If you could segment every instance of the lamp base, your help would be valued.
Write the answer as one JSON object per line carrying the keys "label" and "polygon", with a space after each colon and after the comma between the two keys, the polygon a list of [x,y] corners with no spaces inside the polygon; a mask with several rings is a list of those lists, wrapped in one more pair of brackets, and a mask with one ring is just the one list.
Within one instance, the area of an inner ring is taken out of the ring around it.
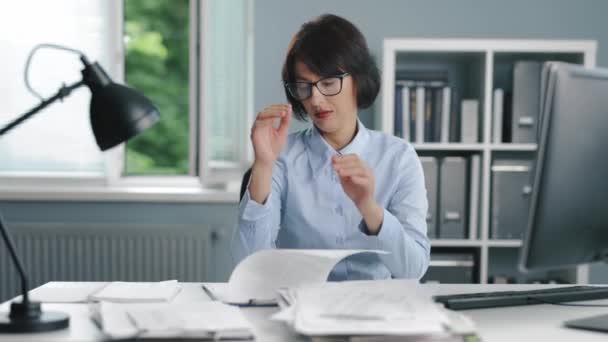
{"label": "lamp base", "polygon": [[11,310],[10,314],[0,313],[0,333],[31,333],[53,331],[67,328],[69,325],[69,316],[61,312],[42,312],[40,308],[40,303],[34,302],[19,303],[15,302],[11,304]]}

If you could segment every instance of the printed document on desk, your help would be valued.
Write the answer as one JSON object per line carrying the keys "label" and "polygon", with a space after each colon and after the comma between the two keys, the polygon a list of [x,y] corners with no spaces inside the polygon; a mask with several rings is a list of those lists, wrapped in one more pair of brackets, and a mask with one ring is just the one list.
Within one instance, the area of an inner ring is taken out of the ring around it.
{"label": "printed document on desk", "polygon": [[219,302],[207,301],[206,302],[187,304],[163,303],[142,303],[132,304],[103,302],[91,303],[89,307],[91,318],[97,322],[106,336],[112,339],[149,338],[162,338],[169,339],[173,338],[220,339],[248,339],[253,338],[253,330],[251,325],[239,308]]}
{"label": "printed document on desk", "polygon": [[105,301],[134,303],[169,302],[179,293],[181,286],[176,279],[158,282],[49,282],[29,292],[30,298],[43,303],[82,303],[105,300]]}
{"label": "printed document on desk", "polygon": [[29,291],[29,296],[31,300],[46,303],[85,303],[89,301],[89,296],[94,293],[100,290],[108,284],[107,282],[70,282],[52,281]]}
{"label": "printed document on desk", "polygon": [[[292,326],[296,332],[310,336],[358,335],[407,336],[446,336],[453,333],[473,333],[474,329],[472,322],[460,321],[450,318],[445,311],[432,300],[432,293],[430,289],[421,287],[416,280],[378,280],[374,281],[350,281],[308,285],[297,287],[281,292],[290,304],[271,318],[283,321]],[[458,323],[455,327],[450,328],[453,323]]]}
{"label": "printed document on desk", "polygon": [[169,302],[180,292],[181,286],[176,279],[158,282],[111,282],[100,290],[90,296],[90,300],[95,301],[105,301],[131,303],[136,303]]}
{"label": "printed document on desk", "polygon": [[277,289],[298,286],[305,284],[325,283],[331,271],[339,261],[351,255],[362,253],[369,253],[388,254],[384,251],[374,250],[317,250],[295,249],[267,249],[255,253],[242,260],[234,269],[226,286],[209,283],[202,284],[212,299],[220,300],[227,303],[241,305],[265,305],[277,303]]}

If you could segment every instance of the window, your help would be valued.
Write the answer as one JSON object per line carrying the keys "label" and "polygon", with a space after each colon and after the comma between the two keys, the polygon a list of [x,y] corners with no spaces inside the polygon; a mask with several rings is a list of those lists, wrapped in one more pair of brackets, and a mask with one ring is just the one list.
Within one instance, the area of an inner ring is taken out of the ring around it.
{"label": "window", "polygon": [[[90,1],[64,0],[60,5],[32,0],[11,4],[11,11],[0,11],[0,28],[5,32],[20,32],[2,37],[4,56],[11,62],[0,65],[0,72],[16,82],[2,84],[0,96],[0,127],[5,125],[29,108],[38,104],[37,99],[29,94],[22,83],[24,63],[31,48],[39,43],[48,42],[64,45],[83,51],[90,59],[99,61],[116,82],[124,82],[142,92],[156,104],[161,114],[161,121],[153,128],[110,152],[102,154],[95,145],[88,117],[89,90],[81,88],[63,102],[57,102],[0,139],[0,182],[9,175],[14,179],[27,180],[22,184],[41,184],[31,181],[50,174],[63,186],[71,180],[80,185],[87,179],[93,178],[114,187],[128,184],[156,186],[182,184],[218,183],[231,180],[239,181],[251,153],[247,145],[252,117],[252,63],[252,0],[94,0]],[[62,84],[80,80],[80,66],[78,58],[64,52],[40,50],[34,58],[30,72],[32,85],[46,98],[54,94]],[[175,182],[177,178],[193,180],[186,182]]]}
{"label": "window", "polygon": [[[68,46],[85,52],[91,59],[99,61],[110,75],[117,76],[113,54],[111,33],[116,31],[111,16],[111,9],[105,0],[80,1],[76,0],[63,0],[60,7],[55,2],[26,0],[13,3],[4,3],[0,15],[0,43],[3,61],[0,65],[0,72],[3,80],[0,84],[0,126],[3,127],[21,114],[39,104],[40,100],[27,91],[24,82],[24,68],[28,53],[38,43],[55,43]],[[89,91],[83,87],[74,91],[65,102],[56,102],[0,138],[0,172],[14,174],[59,174],[84,175],[102,177],[104,172],[104,159],[93,138],[88,117]],[[61,51],[42,49],[33,57],[29,74],[32,87],[46,99],[58,91],[62,83],[70,84],[81,79],[80,71],[83,67],[77,56]]]}
{"label": "window", "polygon": [[200,171],[204,179],[210,182],[234,179],[241,179],[243,169],[251,157],[251,149],[247,149],[249,136],[248,129],[253,122],[252,112],[253,108],[253,43],[252,0],[213,0],[204,2],[202,12],[207,14],[206,19],[202,24],[202,40],[205,44],[202,53],[203,64],[200,69],[200,78],[204,80],[204,85],[199,93],[202,100],[202,110],[205,114],[202,126],[202,138],[200,148],[202,159]]}
{"label": "window", "polygon": [[149,130],[131,140],[127,144],[125,168],[124,173],[128,175],[178,175],[189,174],[189,71],[189,32],[190,10],[188,0],[156,0],[152,1],[132,0],[124,0],[125,82],[148,96],[157,106],[162,116],[162,120]]}

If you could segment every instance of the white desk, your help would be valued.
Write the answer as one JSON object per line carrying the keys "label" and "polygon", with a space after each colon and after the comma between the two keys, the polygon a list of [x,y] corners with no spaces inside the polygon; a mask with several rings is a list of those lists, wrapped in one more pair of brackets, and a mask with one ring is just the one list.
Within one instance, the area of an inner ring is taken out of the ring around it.
{"label": "white desk", "polygon": [[[551,305],[533,305],[525,306],[463,311],[474,320],[483,341],[572,341],[582,342],[587,341],[608,341],[608,334],[564,328],[561,323],[566,320],[608,313],[608,308],[559,306]],[[70,315],[70,326],[67,330],[40,334],[26,334],[0,335],[0,341],[103,341],[103,336],[97,327],[89,318],[87,304],[43,304],[43,310],[53,310],[62,311]],[[254,331],[257,341],[306,341],[307,339],[294,333],[286,325],[266,319],[278,308],[245,308],[244,313],[254,326]],[[545,285],[439,285],[438,294],[446,294],[487,291],[501,291],[519,289],[540,289]],[[198,283],[185,283],[182,292],[173,300],[179,302],[205,301],[209,300]],[[5,302],[0,307],[0,311],[7,312],[10,304]],[[585,302],[608,305],[608,300]]]}

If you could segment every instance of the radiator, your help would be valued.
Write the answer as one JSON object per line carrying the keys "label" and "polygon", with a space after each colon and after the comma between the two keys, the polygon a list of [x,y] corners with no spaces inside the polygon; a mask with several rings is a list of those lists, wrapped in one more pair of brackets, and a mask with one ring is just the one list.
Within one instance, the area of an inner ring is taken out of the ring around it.
{"label": "radiator", "polygon": [[[65,224],[19,223],[8,226],[15,243],[17,251],[29,276],[30,288],[52,281],[157,281],[171,279],[182,281],[212,281],[218,279],[209,279],[209,269],[215,267],[208,262],[215,258],[210,253],[214,251],[213,241],[217,240],[217,233],[209,227],[188,225],[162,225],[69,223]],[[4,301],[18,295],[20,287],[18,274],[10,259],[4,244],[0,244],[0,300]]]}

